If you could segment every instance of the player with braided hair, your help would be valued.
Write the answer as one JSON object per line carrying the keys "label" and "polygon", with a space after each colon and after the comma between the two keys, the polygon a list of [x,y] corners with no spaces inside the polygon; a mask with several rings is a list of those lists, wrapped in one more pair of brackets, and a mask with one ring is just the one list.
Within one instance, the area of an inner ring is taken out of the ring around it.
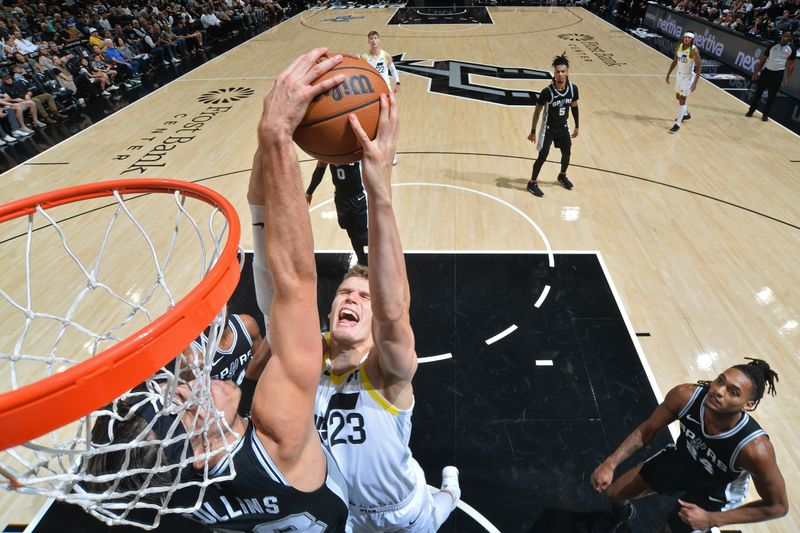
{"label": "player with braided hair", "polygon": [[[531,177],[526,189],[535,196],[540,197],[544,195],[538,185],[538,176],[553,144],[561,150],[561,164],[557,180],[568,190],[572,189],[573,185],[566,175],[570,160],[572,139],[577,137],[579,132],[578,87],[570,82],[568,78],[569,61],[564,52],[554,58],[552,64],[554,71],[553,83],[541,91],[537,100],[528,140],[536,144],[538,156],[533,166]],[[574,124],[573,132],[570,136],[568,124],[568,110],[572,113]],[[542,126],[537,138],[537,125],[543,112]]]}
{"label": "player with braided hair", "polygon": [[[591,482],[597,491],[606,491],[614,508],[615,522],[612,531],[631,518],[634,511],[630,500],[657,493],[679,495],[677,504],[659,531],[677,533],[701,531],[727,524],[760,522],[784,516],[788,510],[788,499],[784,479],[777,465],[774,448],[767,434],[748,413],[755,409],[765,392],[774,396],[778,375],[767,362],[759,359],[749,359],[749,363],[737,365],[727,369],[714,380],[680,385],[672,389],[650,417],[632,432],[617,449],[592,473]],[[675,420],[680,420],[680,435],[676,444],[666,447],[643,463],[629,470],[612,482],[615,468]],[[751,476],[760,499],[742,506]]]}

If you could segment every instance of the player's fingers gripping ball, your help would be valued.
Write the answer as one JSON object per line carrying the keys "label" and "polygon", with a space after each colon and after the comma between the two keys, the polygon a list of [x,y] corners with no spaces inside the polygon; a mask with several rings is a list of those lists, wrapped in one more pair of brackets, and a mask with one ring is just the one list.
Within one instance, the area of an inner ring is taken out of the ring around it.
{"label": "player's fingers gripping ball", "polygon": [[[345,164],[363,159],[361,146],[348,120],[348,114],[353,113],[357,116],[362,127],[371,140],[375,140],[380,114],[380,93],[390,94],[390,90],[380,74],[364,60],[350,55],[344,55],[341,63],[314,81],[313,86],[340,73],[345,76],[345,81],[329,91],[318,96],[311,102],[302,121],[295,131],[293,140],[309,155],[321,161],[336,164]],[[324,56],[319,60],[324,60],[328,56]]]}

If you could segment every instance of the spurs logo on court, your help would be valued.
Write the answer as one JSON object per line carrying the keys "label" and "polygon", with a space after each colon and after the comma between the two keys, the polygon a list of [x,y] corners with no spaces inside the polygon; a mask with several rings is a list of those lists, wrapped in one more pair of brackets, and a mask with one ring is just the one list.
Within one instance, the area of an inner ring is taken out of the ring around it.
{"label": "spurs logo on court", "polygon": [[548,71],[518,67],[504,67],[451,60],[434,61],[432,66],[419,65],[425,60],[403,60],[404,54],[393,56],[394,64],[398,70],[429,79],[429,90],[436,93],[509,106],[533,106],[539,92],[528,90],[515,90],[477,84],[472,81],[473,76],[498,79],[537,80],[549,80],[552,76]]}
{"label": "spurs logo on court", "polygon": [[561,34],[557,36],[562,40],[575,41],[590,41],[594,40],[594,37],[590,35],[584,34],[572,33],[567,34]]}
{"label": "spurs logo on court", "polygon": [[198,98],[198,101],[205,104],[213,104],[230,103],[247,98],[253,95],[255,91],[251,88],[245,87],[233,87],[229,88],[226,88],[214,90],[203,94]]}
{"label": "spurs logo on court", "polygon": [[347,22],[358,19],[362,19],[365,17],[361,16],[344,15],[342,16],[338,16],[334,18],[322,19],[322,21],[327,22]]}

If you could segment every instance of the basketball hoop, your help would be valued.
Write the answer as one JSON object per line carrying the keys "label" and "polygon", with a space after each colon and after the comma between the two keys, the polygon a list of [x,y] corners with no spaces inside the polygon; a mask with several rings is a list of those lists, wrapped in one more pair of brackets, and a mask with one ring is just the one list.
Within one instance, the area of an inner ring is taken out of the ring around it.
{"label": "basketball hoop", "polygon": [[[0,488],[26,493],[39,494],[78,504],[108,524],[131,524],[147,528],[156,527],[163,513],[191,511],[200,505],[204,488],[210,483],[208,461],[230,452],[227,437],[223,448],[198,454],[188,442],[214,427],[223,433],[233,433],[214,406],[210,391],[210,363],[222,332],[226,304],[239,280],[237,257],[240,227],[235,208],[216,191],[192,183],[165,179],[132,179],[88,184],[37,195],[0,206],[0,251],[12,266],[24,263],[24,286],[0,284],[0,317],[7,331],[0,341]],[[124,453],[126,469],[132,449],[153,444],[180,454],[157,451],[158,461],[151,472],[123,471],[102,475],[88,471],[86,462],[106,452]],[[142,405],[152,405],[145,430],[130,442],[113,442],[113,431],[108,429],[108,442],[96,442],[92,431],[99,418],[108,422],[110,429]],[[190,362],[178,356],[206,327],[210,329],[206,352]],[[176,491],[190,486],[199,489],[196,501],[169,505]],[[202,409],[204,427],[182,428],[179,417]],[[132,492],[120,480],[130,473],[146,481]],[[204,465],[190,481],[177,474],[188,466]],[[148,486],[154,474],[165,474],[172,481],[162,486]],[[145,524],[136,511],[150,510]],[[178,399],[175,389],[191,390]],[[94,491],[86,488],[100,484],[105,488]],[[164,426],[162,418],[179,421]],[[154,430],[162,419],[163,432]],[[169,219],[162,214],[171,208]]]}

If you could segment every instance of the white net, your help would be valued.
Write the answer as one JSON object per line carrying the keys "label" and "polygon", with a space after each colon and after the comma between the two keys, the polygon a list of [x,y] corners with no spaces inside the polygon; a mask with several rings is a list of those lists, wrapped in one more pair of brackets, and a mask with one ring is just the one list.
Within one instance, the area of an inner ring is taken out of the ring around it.
{"label": "white net", "polygon": [[[206,276],[219,258],[230,232],[228,220],[217,208],[180,191],[169,194],[122,194],[115,190],[113,195],[50,208],[37,207],[34,213],[0,224],[0,252],[7,275],[0,277],[0,319],[4,326],[0,338],[0,395],[55,375],[105,351],[169,311]],[[162,514],[187,512],[200,506],[204,487],[211,483],[209,467],[228,454],[237,438],[223,412],[216,410],[209,373],[224,325],[224,307],[208,328],[209,340],[204,353],[186,357],[179,352],[164,355],[164,365],[143,383],[122,384],[127,391],[107,405],[40,437],[0,452],[0,488],[21,493],[38,494],[74,503],[109,524],[131,524],[150,529],[158,525]]]}

